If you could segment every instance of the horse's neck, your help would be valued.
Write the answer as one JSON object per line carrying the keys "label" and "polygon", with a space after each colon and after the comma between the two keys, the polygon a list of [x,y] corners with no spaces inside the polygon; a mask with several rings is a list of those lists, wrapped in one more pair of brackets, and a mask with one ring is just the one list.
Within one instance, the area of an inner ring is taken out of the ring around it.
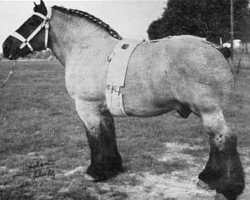
{"label": "horse's neck", "polygon": [[67,61],[76,55],[80,53],[83,57],[85,53],[88,54],[89,59],[90,52],[95,57],[95,51],[99,51],[101,48],[105,48],[109,44],[116,43],[115,39],[111,37],[108,33],[85,19],[72,16],[67,16],[66,14],[58,12],[59,11],[54,11],[50,23],[49,46],[54,54],[57,58],[64,65],[66,65]]}

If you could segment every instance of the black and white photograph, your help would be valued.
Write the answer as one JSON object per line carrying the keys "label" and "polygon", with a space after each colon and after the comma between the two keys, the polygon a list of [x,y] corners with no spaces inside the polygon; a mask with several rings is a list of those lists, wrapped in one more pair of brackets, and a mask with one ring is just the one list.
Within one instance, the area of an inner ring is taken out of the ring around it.
{"label": "black and white photograph", "polygon": [[0,200],[250,200],[250,0],[73,0],[1,0],[0,5]]}

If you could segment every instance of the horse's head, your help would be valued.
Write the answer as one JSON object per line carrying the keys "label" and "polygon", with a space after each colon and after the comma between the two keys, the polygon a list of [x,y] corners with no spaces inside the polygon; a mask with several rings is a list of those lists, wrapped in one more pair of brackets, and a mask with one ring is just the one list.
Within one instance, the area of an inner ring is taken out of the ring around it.
{"label": "horse's head", "polygon": [[3,47],[3,51],[4,57],[8,58],[12,60],[16,59],[19,57],[23,57],[30,53],[34,51],[39,51],[43,50],[47,48],[48,38],[48,25],[49,27],[48,21],[49,17],[47,9],[43,1],[41,0],[40,4],[38,5],[34,3],[35,4],[34,9],[34,14],[26,21],[12,34],[5,40],[2,47]]}

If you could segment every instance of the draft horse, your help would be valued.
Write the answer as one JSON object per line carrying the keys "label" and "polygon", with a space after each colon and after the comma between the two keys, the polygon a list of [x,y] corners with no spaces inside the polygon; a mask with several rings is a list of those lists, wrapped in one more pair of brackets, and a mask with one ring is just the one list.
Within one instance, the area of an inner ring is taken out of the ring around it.
{"label": "draft horse", "polygon": [[[204,169],[199,175],[199,179],[208,184],[210,188],[215,189],[229,199],[236,199],[243,191],[245,185],[243,168],[237,150],[237,139],[235,131],[231,130],[225,119],[222,111],[228,100],[234,81],[228,61],[216,47],[196,36],[176,36],[156,41],[144,41],[134,51],[128,63],[125,85],[122,89],[124,110],[128,116],[146,117],[155,116],[175,110],[183,117],[187,118],[191,112],[201,118],[205,133],[209,134],[210,150],[209,159]],[[40,51],[49,47],[65,68],[66,87],[69,94],[74,100],[77,112],[85,125],[87,137],[91,153],[91,163],[86,172],[97,181],[103,181],[123,171],[121,156],[118,151],[113,117],[107,104],[105,93],[109,62],[107,58],[111,55],[115,47],[122,37],[108,25],[99,19],[85,12],[55,6],[47,9],[43,1],[39,5],[35,4],[34,14],[11,35],[3,42],[3,52],[5,57],[13,60],[26,55],[34,51]]]}

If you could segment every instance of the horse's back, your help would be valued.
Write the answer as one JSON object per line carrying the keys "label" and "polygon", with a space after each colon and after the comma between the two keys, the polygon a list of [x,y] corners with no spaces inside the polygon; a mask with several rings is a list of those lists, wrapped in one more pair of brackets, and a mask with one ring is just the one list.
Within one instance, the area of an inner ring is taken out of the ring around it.
{"label": "horse's back", "polygon": [[156,41],[143,42],[135,51],[131,57],[127,72],[125,87],[122,91],[124,95],[124,101],[125,109],[129,115],[142,116],[158,115],[170,111],[174,109],[179,110],[181,105],[189,105],[193,112],[198,114],[200,109],[207,109],[206,106],[213,107],[222,106],[230,91],[233,83],[233,77],[228,62],[220,52],[204,39],[192,36],[176,36]]}

